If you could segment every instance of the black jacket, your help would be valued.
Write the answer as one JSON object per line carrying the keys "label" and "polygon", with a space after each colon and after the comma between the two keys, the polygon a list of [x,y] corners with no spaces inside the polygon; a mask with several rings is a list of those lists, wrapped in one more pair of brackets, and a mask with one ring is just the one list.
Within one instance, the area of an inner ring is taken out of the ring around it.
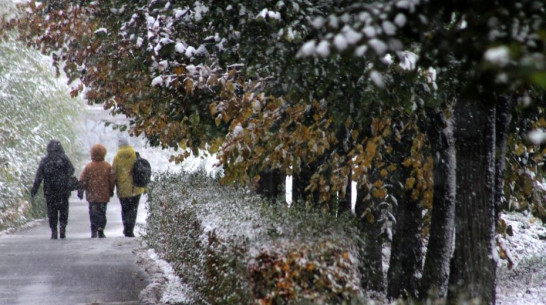
{"label": "black jacket", "polygon": [[68,187],[69,178],[74,174],[74,168],[71,162],[66,155],[60,142],[56,140],[51,140],[47,146],[47,155],[41,159],[35,178],[31,193],[32,196],[36,195],[42,181],[44,182],[44,194],[46,197],[53,196],[70,196],[71,191]]}

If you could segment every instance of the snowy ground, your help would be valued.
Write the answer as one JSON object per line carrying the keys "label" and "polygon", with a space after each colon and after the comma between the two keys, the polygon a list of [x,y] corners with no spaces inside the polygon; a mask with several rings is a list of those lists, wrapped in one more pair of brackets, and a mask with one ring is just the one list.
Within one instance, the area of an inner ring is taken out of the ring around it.
{"label": "snowy ground", "polygon": [[513,268],[509,270],[505,261],[501,262],[497,275],[498,276],[497,287],[497,305],[537,305],[546,304],[546,226],[540,221],[535,218],[515,213],[502,215],[508,225],[512,226],[514,234],[506,239],[506,245],[513,260],[514,264]]}

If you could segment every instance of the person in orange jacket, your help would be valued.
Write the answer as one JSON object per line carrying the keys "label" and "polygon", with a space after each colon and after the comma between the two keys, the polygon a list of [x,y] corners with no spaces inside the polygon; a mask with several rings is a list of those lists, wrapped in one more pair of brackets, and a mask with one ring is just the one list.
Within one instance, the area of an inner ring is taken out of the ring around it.
{"label": "person in orange jacket", "polygon": [[107,222],[106,216],[107,204],[113,195],[115,183],[115,177],[112,172],[112,168],[110,164],[104,160],[107,152],[106,148],[100,144],[94,144],[91,149],[91,162],[86,165],[80,176],[80,182],[81,188],[78,192],[78,198],[83,199],[84,191],[89,205],[89,213],[91,225],[91,238],[105,238],[104,230]]}

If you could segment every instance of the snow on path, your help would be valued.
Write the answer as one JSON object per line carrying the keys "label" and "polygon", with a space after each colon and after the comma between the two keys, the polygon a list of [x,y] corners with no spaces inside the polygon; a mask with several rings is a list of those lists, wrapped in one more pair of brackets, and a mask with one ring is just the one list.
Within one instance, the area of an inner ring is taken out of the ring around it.
{"label": "snow on path", "polygon": [[[87,202],[71,197],[66,239],[51,240],[49,227],[46,221],[36,222],[32,227],[13,231],[8,234],[0,234],[0,304],[21,305],[39,304],[44,305],[103,304],[138,304],[140,292],[148,285],[148,277],[138,266],[133,251],[141,247],[138,238],[125,238],[122,233],[121,211],[119,202],[115,196],[107,206],[106,239],[90,238],[90,228]],[[138,223],[143,225],[145,213],[143,204],[139,212]]]}
{"label": "snow on path", "polygon": [[506,262],[502,261],[499,265],[497,273],[497,305],[546,305],[546,227],[541,221],[533,217],[525,216],[518,213],[509,213],[503,215],[503,219],[512,227],[514,234],[507,237],[506,245],[514,262],[514,266],[510,271],[506,266]]}

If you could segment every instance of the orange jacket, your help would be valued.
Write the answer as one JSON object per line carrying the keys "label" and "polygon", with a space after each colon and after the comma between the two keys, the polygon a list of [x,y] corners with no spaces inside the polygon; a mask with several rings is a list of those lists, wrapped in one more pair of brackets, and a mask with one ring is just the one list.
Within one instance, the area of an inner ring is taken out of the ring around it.
{"label": "orange jacket", "polygon": [[88,202],[107,203],[113,193],[115,182],[115,177],[111,170],[111,165],[104,160],[106,153],[106,148],[100,144],[95,144],[91,149],[91,157],[92,161],[86,165],[80,176],[80,182],[81,188],[86,192],[86,199]]}

